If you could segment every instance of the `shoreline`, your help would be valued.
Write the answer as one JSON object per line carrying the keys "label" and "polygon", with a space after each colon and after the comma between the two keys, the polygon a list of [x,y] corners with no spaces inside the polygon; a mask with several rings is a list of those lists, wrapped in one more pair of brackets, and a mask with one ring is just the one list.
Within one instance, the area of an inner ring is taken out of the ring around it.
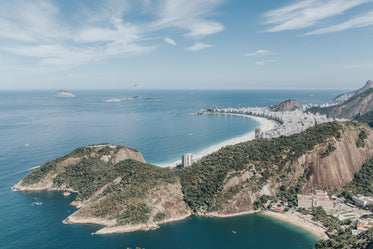
{"label": "shoreline", "polygon": [[320,228],[322,227],[317,226],[310,222],[301,218],[297,215],[297,212],[293,213],[283,213],[285,214],[280,213],[276,213],[269,211],[263,211],[265,212],[261,212],[261,214],[280,220],[284,221],[294,226],[297,226],[302,228],[312,233],[321,239],[326,240],[330,239],[329,238],[326,234],[326,229]]}
{"label": "shoreline", "polygon": [[[255,130],[254,130],[239,136],[238,136],[210,146],[204,149],[193,155],[193,160],[194,162],[198,161],[204,157],[213,153],[217,151],[226,146],[233,145],[244,142],[250,141],[255,139]],[[259,124],[258,128],[265,132],[269,131],[276,128],[278,126],[278,122],[266,118],[249,115],[240,114],[226,113],[211,113],[210,115],[222,115],[239,116],[249,118],[256,120]],[[161,167],[175,167],[181,164],[181,159],[173,162],[168,163],[156,164],[154,165]]]}

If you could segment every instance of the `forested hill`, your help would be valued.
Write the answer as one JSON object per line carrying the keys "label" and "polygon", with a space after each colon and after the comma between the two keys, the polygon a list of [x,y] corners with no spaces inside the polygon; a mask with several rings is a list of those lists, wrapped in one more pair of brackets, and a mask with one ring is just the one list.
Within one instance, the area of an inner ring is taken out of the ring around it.
{"label": "forested hill", "polygon": [[298,134],[271,139],[259,139],[225,147],[214,153],[205,157],[191,166],[180,170],[176,169],[162,168],[145,163],[140,153],[135,150],[120,146],[107,145],[82,147],[62,157],[47,163],[30,173],[13,188],[20,190],[58,190],[76,192],[78,197],[73,204],[80,209],[65,220],[70,223],[97,223],[105,226],[99,233],[125,232],[134,230],[155,228],[160,224],[185,218],[193,213],[205,215],[221,215],[234,214],[251,211],[260,204],[261,197],[271,195],[279,195],[289,200],[290,205],[296,205],[296,194],[305,190],[315,188],[334,189],[352,181],[354,175],[368,159],[373,156],[373,132],[368,126],[354,122],[339,123],[333,122],[319,125]]}

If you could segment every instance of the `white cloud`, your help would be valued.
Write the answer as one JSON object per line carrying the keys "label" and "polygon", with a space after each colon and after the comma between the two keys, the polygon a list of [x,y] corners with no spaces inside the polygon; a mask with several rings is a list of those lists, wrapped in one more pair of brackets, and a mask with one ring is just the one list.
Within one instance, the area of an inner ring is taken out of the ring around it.
{"label": "white cloud", "polygon": [[215,45],[203,43],[201,42],[196,42],[193,46],[186,48],[186,50],[191,51],[197,51],[212,47],[216,46]]}
{"label": "white cloud", "polygon": [[245,54],[245,56],[263,56],[272,54],[272,52],[268,50],[260,49],[255,52]]}
{"label": "white cloud", "polygon": [[176,42],[173,40],[167,37],[164,37],[164,42],[173,46],[176,46]]}
{"label": "white cloud", "polygon": [[[60,9],[57,1],[49,0],[36,0],[31,2],[26,0],[8,0],[2,4],[0,11],[0,51],[13,55],[28,57],[38,60],[35,66],[63,69],[74,66],[106,60],[113,57],[130,56],[151,51],[157,47],[150,42],[160,35],[158,34],[165,31],[177,32],[188,38],[204,37],[224,30],[223,25],[211,19],[215,9],[225,0],[157,0],[153,1],[143,0],[139,2],[126,0],[116,0],[92,1],[88,4],[72,2],[68,14]],[[144,19],[128,22],[127,17],[133,10],[142,13],[138,15],[147,15]],[[194,51],[213,46],[211,44],[197,43],[188,50]],[[175,46],[176,42],[166,36],[163,41]],[[143,12],[139,11],[135,8],[143,8]],[[23,61],[18,59],[18,60],[21,65]]]}
{"label": "white cloud", "polygon": [[371,11],[361,16],[353,18],[345,22],[327,27],[323,28],[308,33],[305,35],[317,35],[331,33],[355,28],[359,28],[373,25],[373,11]]}
{"label": "white cloud", "polygon": [[269,32],[277,32],[281,31],[302,29],[314,26],[322,20],[339,15],[343,14],[347,11],[360,5],[373,1],[373,0],[302,0],[304,1],[297,2],[278,9],[273,10],[265,13],[264,16],[265,20],[263,24],[274,25],[265,31]]}

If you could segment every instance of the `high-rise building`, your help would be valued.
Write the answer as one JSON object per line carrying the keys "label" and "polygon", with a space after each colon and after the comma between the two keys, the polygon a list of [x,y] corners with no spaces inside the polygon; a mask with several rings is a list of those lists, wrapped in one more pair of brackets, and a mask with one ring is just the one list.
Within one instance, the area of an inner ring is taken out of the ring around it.
{"label": "high-rise building", "polygon": [[192,153],[187,153],[189,154],[183,154],[182,157],[182,166],[184,167],[191,166],[193,162],[193,158]]}
{"label": "high-rise building", "polygon": [[255,131],[255,139],[259,138],[261,131],[261,129],[260,128],[256,128]]}

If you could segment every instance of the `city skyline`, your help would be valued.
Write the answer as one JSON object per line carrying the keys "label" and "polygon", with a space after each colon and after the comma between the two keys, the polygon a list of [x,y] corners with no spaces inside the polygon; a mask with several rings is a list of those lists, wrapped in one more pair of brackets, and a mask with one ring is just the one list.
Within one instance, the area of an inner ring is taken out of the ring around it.
{"label": "city skyline", "polygon": [[352,89],[361,87],[367,80],[372,79],[373,53],[371,46],[373,35],[373,0],[310,0],[256,1],[244,2],[236,0],[191,0],[127,1],[113,0],[84,2],[68,1],[37,0],[32,2],[26,1],[8,1],[3,3],[0,12],[0,66],[1,80],[0,89],[283,89]]}

